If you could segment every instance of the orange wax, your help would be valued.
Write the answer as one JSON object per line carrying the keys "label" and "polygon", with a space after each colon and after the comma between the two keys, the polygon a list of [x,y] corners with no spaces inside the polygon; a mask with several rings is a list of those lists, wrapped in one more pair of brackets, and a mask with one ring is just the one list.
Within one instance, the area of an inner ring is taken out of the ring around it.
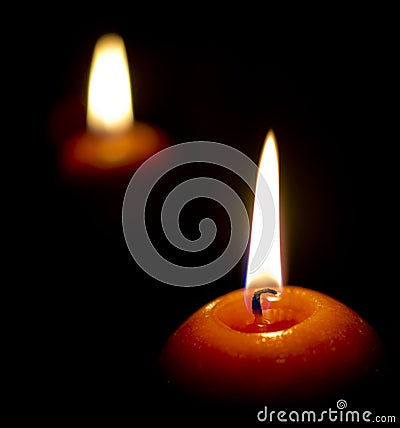
{"label": "orange wax", "polygon": [[378,369],[380,358],[380,341],[373,329],[357,314],[339,301],[319,292],[295,286],[286,286],[279,301],[263,303],[263,316],[269,320],[267,327],[260,328],[254,322],[254,316],[245,308],[243,288],[216,299],[199,310],[183,323],[169,339],[161,353],[160,364],[161,370],[168,383],[196,397],[230,402],[275,403],[313,399],[334,394],[366,378]]}
{"label": "orange wax", "polygon": [[72,175],[85,175],[89,176],[101,174],[102,175],[113,174],[126,171],[130,172],[149,157],[166,146],[167,142],[167,136],[157,128],[141,122],[135,122],[133,126],[125,132],[105,134],[97,134],[88,131],[80,133],[72,138],[64,145],[63,152],[61,156],[61,169],[66,173]]}

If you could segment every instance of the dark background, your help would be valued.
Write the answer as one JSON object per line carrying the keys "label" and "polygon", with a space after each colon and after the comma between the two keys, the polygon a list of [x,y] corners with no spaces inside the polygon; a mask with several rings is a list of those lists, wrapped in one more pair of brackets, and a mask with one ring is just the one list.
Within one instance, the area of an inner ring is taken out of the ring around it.
{"label": "dark background", "polygon": [[[376,414],[395,414],[394,398],[390,390],[397,375],[397,322],[395,298],[397,279],[394,257],[397,251],[391,205],[396,201],[397,182],[388,161],[395,157],[394,111],[391,105],[396,102],[395,29],[390,22],[390,12],[319,11],[307,18],[259,12],[225,11],[195,7],[181,15],[162,11],[110,12],[88,18],[78,15],[63,20],[61,11],[50,18],[32,22],[25,44],[34,94],[29,99],[35,121],[34,156],[39,155],[40,166],[31,177],[29,195],[37,233],[33,255],[41,261],[36,266],[41,285],[27,292],[28,299],[37,302],[32,330],[36,363],[31,361],[33,394],[38,383],[43,391],[32,417],[53,421],[90,421],[110,417],[110,421],[121,417],[134,421],[143,416],[160,422],[182,418],[185,406],[165,394],[154,373],[154,363],[168,336],[192,313],[213,298],[242,286],[243,262],[222,279],[205,286],[187,289],[165,285],[146,275],[132,260],[124,240],[121,222],[121,209],[124,192],[130,177],[93,182],[72,180],[59,173],[58,164],[62,141],[83,126],[89,68],[95,41],[106,32],[117,32],[125,40],[130,66],[136,119],[157,125],[171,136],[172,144],[197,140],[215,141],[236,147],[257,162],[267,130],[274,129],[280,153],[282,210],[286,241],[287,283],[323,291],[354,309],[376,329],[386,346],[385,362],[379,381],[363,391],[368,408]],[[197,229],[197,217],[189,215],[183,226],[189,235]],[[213,213],[224,224],[223,213],[212,205],[205,214]],[[207,419],[213,414],[200,404],[198,412]]]}

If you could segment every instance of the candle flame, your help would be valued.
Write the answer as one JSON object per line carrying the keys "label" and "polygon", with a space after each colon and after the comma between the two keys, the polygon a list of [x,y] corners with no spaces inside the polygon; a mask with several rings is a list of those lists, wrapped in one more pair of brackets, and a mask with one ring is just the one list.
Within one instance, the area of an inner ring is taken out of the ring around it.
{"label": "candle flame", "polygon": [[99,133],[114,133],[123,132],[129,129],[133,124],[133,111],[128,62],[124,43],[121,37],[115,34],[106,34],[100,38],[97,42],[94,50],[90,74],[88,97],[87,126],[92,132]]}
{"label": "candle flame", "polygon": [[[277,294],[267,293],[264,294],[264,300],[270,301],[279,299],[282,293],[283,286],[281,262],[279,196],[279,175],[278,154],[277,145],[274,133],[271,129],[266,136],[260,160],[259,169],[256,186],[251,230],[249,254],[248,267],[246,282],[245,302],[249,311],[251,311],[251,301],[255,291],[267,288],[274,290]],[[257,201],[260,197],[261,193],[260,180],[260,174],[263,176],[270,190],[274,206],[275,213],[274,220],[274,234],[273,239],[268,252],[266,247],[264,252],[265,256],[261,261],[255,259],[260,253],[259,246],[269,244],[261,241],[263,227],[263,223],[267,220],[263,218],[262,211]]]}

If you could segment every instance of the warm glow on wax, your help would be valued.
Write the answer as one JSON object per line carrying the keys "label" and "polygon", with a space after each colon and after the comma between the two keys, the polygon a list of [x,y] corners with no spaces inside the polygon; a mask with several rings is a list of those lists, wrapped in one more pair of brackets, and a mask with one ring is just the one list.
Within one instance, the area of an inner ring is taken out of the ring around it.
{"label": "warm glow on wax", "polygon": [[[278,154],[276,140],[273,132],[269,131],[266,137],[259,165],[259,174],[262,174],[267,183],[273,199],[275,212],[274,219],[275,223],[274,227],[275,233],[268,252],[265,248],[266,254],[263,260],[254,271],[248,269],[246,280],[246,290],[245,297],[248,310],[254,292],[260,289],[271,288],[277,292],[276,296],[266,294],[265,298],[271,301],[279,299],[282,292],[283,286],[281,262],[280,228],[279,213],[279,177]],[[257,200],[260,194],[259,187],[261,181],[257,180],[255,194],[255,200],[253,212],[248,265],[251,266],[260,245],[266,245],[261,240],[263,224],[265,220],[262,215],[262,211]]]}
{"label": "warm glow on wax", "polygon": [[100,38],[95,47],[91,68],[88,95],[87,127],[93,132],[98,133],[115,133],[124,132],[132,126],[134,121],[128,61],[126,53],[124,43],[121,37],[115,34],[107,34]]}

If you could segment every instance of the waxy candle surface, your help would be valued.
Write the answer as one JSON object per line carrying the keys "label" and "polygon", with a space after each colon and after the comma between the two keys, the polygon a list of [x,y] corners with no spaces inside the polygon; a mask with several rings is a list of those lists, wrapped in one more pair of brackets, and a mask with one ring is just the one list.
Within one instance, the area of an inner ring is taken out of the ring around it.
{"label": "waxy candle surface", "polygon": [[125,132],[107,135],[97,135],[90,132],[83,132],[71,139],[65,144],[62,159],[62,168],[69,172],[82,175],[87,174],[108,174],[126,170],[131,172],[133,167],[137,167],[145,160],[152,155],[166,146],[168,141],[166,135],[155,127],[145,123],[135,122],[134,126]]}
{"label": "waxy candle surface", "polygon": [[168,383],[193,396],[231,402],[270,402],[301,401],[339,392],[372,374],[378,369],[380,357],[380,342],[374,330],[357,313],[338,301],[322,293],[300,287],[286,286],[280,300],[275,302],[268,302],[268,308],[263,308],[264,317],[269,318],[269,331],[258,332],[252,314],[248,312],[244,303],[244,290],[238,290],[216,299],[199,310],[180,326],[170,338],[161,354],[160,367]]}

